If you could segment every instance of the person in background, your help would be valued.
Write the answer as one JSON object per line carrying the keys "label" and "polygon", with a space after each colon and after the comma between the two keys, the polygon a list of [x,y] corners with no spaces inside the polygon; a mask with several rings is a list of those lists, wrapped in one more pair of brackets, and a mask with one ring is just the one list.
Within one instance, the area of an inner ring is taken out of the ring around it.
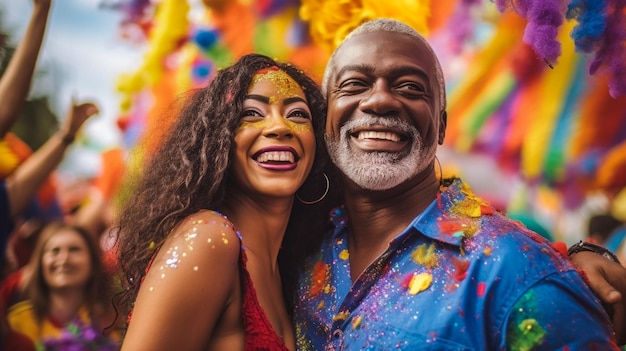
{"label": "person in background", "polygon": [[324,75],[322,90],[327,99],[328,111],[325,137],[331,159],[342,173],[345,204],[331,214],[334,228],[321,245],[319,252],[308,259],[299,283],[294,315],[298,350],[331,350],[422,349],[526,350],[585,349],[618,350],[609,317],[573,265],[546,240],[517,222],[505,217],[472,193],[468,185],[457,179],[443,181],[436,176],[435,165],[436,146],[443,143],[447,121],[445,87],[441,66],[429,43],[413,29],[398,21],[379,19],[365,23],[348,35],[331,56]]}
{"label": "person in background", "polygon": [[[69,113],[60,130],[55,134],[39,149],[0,180],[0,265],[4,267],[6,259],[6,247],[10,234],[14,232],[16,222],[33,199],[34,195],[50,174],[59,164],[67,147],[71,144],[82,124],[91,116],[98,112],[97,106],[91,103],[78,104],[72,103]],[[3,139],[19,116],[30,89],[33,75],[45,33],[49,13],[52,4],[52,0],[33,0],[34,7],[23,38],[19,43],[0,80],[0,147],[4,149],[8,147]],[[5,349],[25,349],[22,344],[24,337],[10,330],[6,321],[6,306],[0,305],[2,316],[0,323],[0,339]]]}
{"label": "person in background", "polygon": [[619,227],[625,224],[613,216],[609,213],[604,213],[602,214],[596,214],[591,216],[588,221],[587,240],[592,243],[603,246],[607,246],[607,242],[612,233]]}
{"label": "person in background", "polygon": [[29,263],[29,273],[25,278],[27,299],[10,307],[8,311],[8,320],[12,329],[27,336],[38,349],[53,350],[69,349],[112,350],[120,349],[116,333],[106,334],[105,327],[111,325],[114,317],[107,309],[111,302],[111,294],[109,280],[102,265],[100,249],[91,234],[79,227],[67,225],[60,222],[52,222],[43,229]]}

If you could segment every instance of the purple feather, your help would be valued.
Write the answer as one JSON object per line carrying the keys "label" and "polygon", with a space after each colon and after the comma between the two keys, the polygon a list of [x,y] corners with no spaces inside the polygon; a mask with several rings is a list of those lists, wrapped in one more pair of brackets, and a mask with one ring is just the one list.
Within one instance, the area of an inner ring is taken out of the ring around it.
{"label": "purple feather", "polygon": [[524,42],[534,48],[538,55],[550,63],[556,62],[561,53],[561,46],[557,39],[559,26],[563,23],[564,17],[560,10],[560,3],[556,0],[536,0],[530,4],[528,15],[528,22],[524,34]]}

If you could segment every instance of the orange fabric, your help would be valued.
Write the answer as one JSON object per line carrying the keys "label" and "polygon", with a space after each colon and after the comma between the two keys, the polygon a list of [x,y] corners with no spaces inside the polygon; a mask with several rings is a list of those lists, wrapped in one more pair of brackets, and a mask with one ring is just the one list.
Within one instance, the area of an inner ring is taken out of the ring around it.
{"label": "orange fabric", "polygon": [[125,170],[124,151],[120,148],[115,148],[104,151],[101,155],[102,165],[100,175],[94,180],[94,185],[102,194],[105,199],[111,199],[119,188],[125,175]]}

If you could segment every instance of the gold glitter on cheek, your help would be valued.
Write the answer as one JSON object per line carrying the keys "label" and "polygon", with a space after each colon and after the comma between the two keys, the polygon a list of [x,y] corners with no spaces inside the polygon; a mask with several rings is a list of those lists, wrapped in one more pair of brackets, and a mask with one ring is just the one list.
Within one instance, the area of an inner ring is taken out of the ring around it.
{"label": "gold glitter on cheek", "polygon": [[245,121],[241,123],[238,129],[238,131],[251,127],[259,129],[265,129],[268,123],[266,118],[261,120],[252,122],[247,122]]}
{"label": "gold glitter on cheek", "polygon": [[294,131],[296,133],[308,132],[312,132],[312,124],[308,123],[296,123],[288,119],[286,119],[286,123],[289,129]]}

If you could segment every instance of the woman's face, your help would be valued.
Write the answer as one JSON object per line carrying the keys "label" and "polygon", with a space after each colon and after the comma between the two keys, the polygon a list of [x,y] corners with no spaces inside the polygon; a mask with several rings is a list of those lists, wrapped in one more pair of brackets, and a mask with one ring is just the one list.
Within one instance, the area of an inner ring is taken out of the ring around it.
{"label": "woman's face", "polygon": [[89,250],[85,241],[80,235],[70,228],[62,228],[59,232],[54,235],[48,240],[43,249],[42,264],[42,269],[44,280],[50,289],[56,289],[82,287],[86,285],[90,277],[92,269]]}
{"label": "woman's face", "polygon": [[311,169],[315,156],[315,148],[316,144],[311,115],[303,90],[289,75],[275,67],[259,71],[255,74],[244,99],[239,128],[235,136],[236,151],[233,168],[238,185],[242,190],[273,197],[292,197],[306,179]]}

